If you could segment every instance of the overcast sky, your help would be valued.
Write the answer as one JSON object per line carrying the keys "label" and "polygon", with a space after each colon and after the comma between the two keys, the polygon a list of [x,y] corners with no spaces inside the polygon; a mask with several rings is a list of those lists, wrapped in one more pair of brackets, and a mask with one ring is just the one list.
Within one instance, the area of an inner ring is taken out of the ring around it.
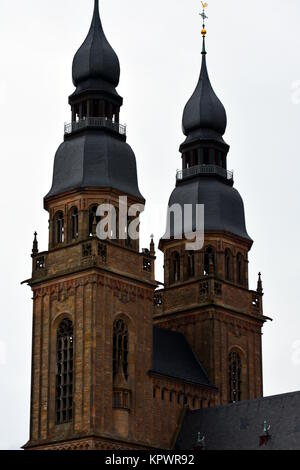
{"label": "overcast sky", "polygon": [[[208,12],[207,60],[212,85],[228,111],[228,126],[225,139],[231,146],[227,166],[235,171],[235,185],[244,199],[248,232],[255,242],[250,254],[250,287],[255,289],[258,271],[262,270],[264,286],[264,313],[275,320],[265,326],[263,339],[265,396],[300,389],[300,306],[299,285],[300,255],[299,251],[300,135],[300,34],[299,30],[300,0],[269,0],[246,2],[210,0]],[[91,21],[93,0],[0,0],[0,102],[1,214],[0,287],[0,449],[18,448],[27,441],[29,421],[32,305],[30,288],[20,285],[21,281],[30,277],[33,231],[38,230],[40,250],[47,249],[47,214],[43,209],[43,196],[50,190],[54,155],[63,137],[63,123],[71,119],[66,97],[72,93],[71,65],[74,54],[85,38]],[[142,245],[147,246],[153,231],[156,243],[164,232],[167,201],[175,183],[175,172],[180,166],[179,144],[184,140],[181,129],[182,111],[197,82],[200,66],[200,0],[99,0],[105,34],[119,56],[121,67],[121,80],[118,91],[125,98],[120,120],[128,125],[128,141],[136,153],[140,188],[147,201],[142,230]],[[162,281],[162,259],[158,256],[157,277]]]}

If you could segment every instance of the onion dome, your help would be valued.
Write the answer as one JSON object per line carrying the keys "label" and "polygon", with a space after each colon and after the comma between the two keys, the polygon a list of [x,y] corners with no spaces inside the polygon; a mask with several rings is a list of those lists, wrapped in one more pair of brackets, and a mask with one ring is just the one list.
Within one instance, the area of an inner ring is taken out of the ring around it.
{"label": "onion dome", "polygon": [[120,77],[120,66],[118,58],[115,52],[109,43],[104,33],[99,13],[99,1],[95,0],[94,12],[90,30],[84,42],[75,55],[73,62],[72,71],[73,83],[76,88],[85,82],[94,81],[103,81],[107,82],[115,87],[118,85]]}
{"label": "onion dome", "polygon": [[206,60],[205,41],[203,38],[202,65],[199,80],[192,96],[186,105],[184,110],[182,123],[183,133],[187,136],[192,133],[197,135],[197,137],[209,138],[214,137],[220,141],[225,132],[227,124],[227,120],[225,108],[215,93],[211,85],[207,69]]}

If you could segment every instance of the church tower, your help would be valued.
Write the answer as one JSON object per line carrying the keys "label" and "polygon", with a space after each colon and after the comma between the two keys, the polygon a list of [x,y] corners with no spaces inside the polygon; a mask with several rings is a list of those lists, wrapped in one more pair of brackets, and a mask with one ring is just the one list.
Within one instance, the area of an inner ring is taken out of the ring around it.
{"label": "church tower", "polygon": [[[99,14],[99,0],[95,0],[92,23],[86,39],[74,57],[72,71],[75,90],[69,98],[71,122],[65,125],[64,140],[55,154],[52,187],[44,199],[44,207],[49,215],[49,250],[40,252],[36,232],[32,250],[32,277],[26,281],[33,291],[32,363],[30,438],[24,449],[173,449],[187,409],[195,410],[262,396],[262,356],[261,343],[262,327],[267,318],[263,316],[261,275],[255,291],[248,289],[248,254],[253,243],[247,232],[242,198],[234,187],[233,174],[227,170],[228,147],[223,138],[227,126],[226,111],[211,86],[206,64],[205,28],[203,24],[202,66],[198,83],[183,112],[183,129],[186,139],[181,145],[182,169],[177,173],[176,186],[169,200],[169,213],[176,207],[180,209],[180,225],[176,216],[169,220],[170,235],[162,238],[159,246],[164,255],[164,289],[159,289],[155,279],[155,246],[152,239],[149,248],[139,250],[139,217],[145,202],[139,190],[135,154],[126,141],[126,127],[120,123],[120,111],[123,101],[116,90],[120,76],[119,60],[104,34]],[[192,250],[184,238],[186,206],[192,207],[191,230],[197,231],[196,205],[204,205],[204,245]],[[131,230],[135,226],[135,238]]]}
{"label": "church tower", "polygon": [[[226,129],[227,121],[225,109],[213,90],[207,70],[205,35],[205,23],[202,30],[203,41],[201,73],[196,88],[184,109],[182,126],[186,139],[181,145],[182,169],[177,173],[176,186],[169,200],[169,213],[177,204],[182,210],[182,221],[179,231],[174,218],[169,217],[170,239],[162,238],[159,246],[164,255],[164,271],[165,287],[157,296],[154,319],[156,325],[183,333],[204,366],[210,380],[219,390],[217,403],[222,404],[261,397],[263,392],[262,375],[262,352],[261,343],[262,327],[266,319],[263,315],[262,299],[263,293],[260,275],[256,291],[249,290],[248,279],[248,254],[253,243],[246,230],[243,200],[234,186],[233,173],[227,170],[227,156],[229,149],[223,138]],[[196,230],[196,204],[204,205],[204,247],[197,251],[187,251],[183,234],[185,205],[193,206],[193,231]],[[204,9],[202,16],[204,21],[206,17]]]}
{"label": "church tower", "polygon": [[44,199],[44,206],[49,214],[49,251],[39,252],[36,233],[32,253],[32,278],[27,281],[33,292],[33,327],[30,438],[25,449],[137,449],[149,446],[151,413],[145,413],[146,408],[151,410],[153,395],[151,380],[148,373],[152,366],[153,299],[156,286],[154,280],[154,244],[140,252],[138,239],[133,241],[128,235],[129,216],[123,234],[118,230],[112,232],[108,240],[101,240],[95,235],[100,218],[97,209],[101,203],[114,207],[118,216],[119,196],[128,197],[124,207],[145,203],[138,186],[135,154],[126,142],[126,127],[120,124],[119,115],[123,100],[116,91],[120,75],[119,59],[104,35],[99,13],[98,0],[95,0],[93,19],[88,35],[73,59],[73,83],[76,89],[69,99],[72,116],[70,124],[65,125],[64,139],[55,156],[52,188]]}

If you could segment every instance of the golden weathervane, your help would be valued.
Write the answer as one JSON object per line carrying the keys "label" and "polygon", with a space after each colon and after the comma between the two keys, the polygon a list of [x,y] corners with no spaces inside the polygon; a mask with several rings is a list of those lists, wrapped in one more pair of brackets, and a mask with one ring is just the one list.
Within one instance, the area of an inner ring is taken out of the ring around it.
{"label": "golden weathervane", "polygon": [[205,25],[205,20],[209,18],[207,16],[205,12],[205,11],[208,6],[208,3],[201,1],[202,6],[203,10],[201,14],[200,12],[200,15],[203,19],[203,24],[202,28],[201,33],[204,39],[206,37],[207,31]]}

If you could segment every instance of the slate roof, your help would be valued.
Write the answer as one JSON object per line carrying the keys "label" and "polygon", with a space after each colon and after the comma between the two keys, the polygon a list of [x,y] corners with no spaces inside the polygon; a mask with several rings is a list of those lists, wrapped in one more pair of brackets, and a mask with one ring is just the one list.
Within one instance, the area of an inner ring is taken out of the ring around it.
{"label": "slate roof", "polygon": [[99,130],[95,133],[87,133],[75,136],[61,144],[56,154],[55,158],[52,187],[45,199],[61,194],[64,192],[80,188],[113,188],[144,201],[143,197],[139,190],[137,178],[136,159],[133,151],[127,143],[103,131]]}
{"label": "slate roof", "polygon": [[[245,401],[230,405],[188,412],[184,420],[178,439],[176,447],[182,450],[193,449],[196,443],[198,431],[205,437],[205,450],[293,450],[300,449],[300,391],[253,400]],[[264,435],[264,421],[271,425],[269,442],[264,446],[260,446],[260,436]]]}
{"label": "slate roof", "polygon": [[[178,227],[174,226],[176,220],[173,219],[170,231],[172,236],[180,235],[184,226],[184,205],[190,204],[195,208],[197,204],[204,204],[204,227],[205,231],[229,232],[252,242],[247,232],[245,220],[244,206],[243,201],[239,193],[236,189],[215,177],[198,176],[181,182],[176,187],[170,197],[169,203],[169,207],[178,203],[182,208],[182,222]],[[192,230],[196,232],[196,210],[193,210]]]}
{"label": "slate roof", "polygon": [[183,334],[164,329],[158,327],[154,327],[153,334],[153,367],[152,372],[204,386],[213,387],[208,378],[202,366],[194,354]]}

